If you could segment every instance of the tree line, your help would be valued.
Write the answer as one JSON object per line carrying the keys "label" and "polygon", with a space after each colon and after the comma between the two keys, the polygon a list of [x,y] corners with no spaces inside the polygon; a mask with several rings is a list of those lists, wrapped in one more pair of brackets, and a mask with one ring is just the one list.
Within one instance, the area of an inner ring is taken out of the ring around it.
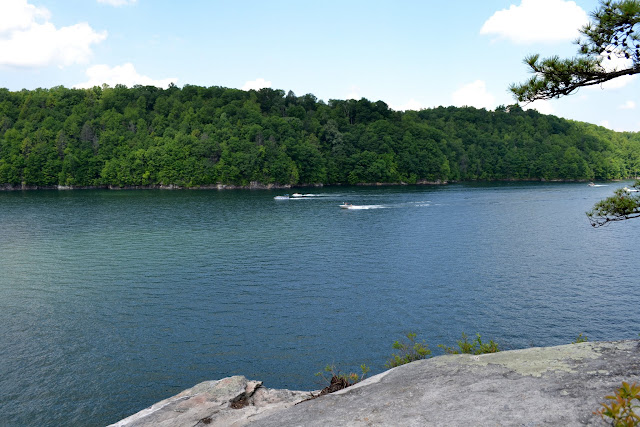
{"label": "tree line", "polygon": [[47,89],[12,91],[0,88],[0,184],[15,186],[146,186],[169,185],[192,187],[220,184],[247,185],[251,183],[287,185],[382,183],[410,183],[481,180],[609,180],[638,175],[640,168],[640,135],[636,133],[617,133],[598,126],[522,110],[518,105],[500,106],[494,111],[469,107],[444,107],[402,112],[391,109],[382,101],[332,99],[325,103],[311,94],[297,96],[292,92],[268,88],[246,91],[221,87],[175,86],[163,89],[152,86],[105,86],[88,89],[71,89],[60,86]]}

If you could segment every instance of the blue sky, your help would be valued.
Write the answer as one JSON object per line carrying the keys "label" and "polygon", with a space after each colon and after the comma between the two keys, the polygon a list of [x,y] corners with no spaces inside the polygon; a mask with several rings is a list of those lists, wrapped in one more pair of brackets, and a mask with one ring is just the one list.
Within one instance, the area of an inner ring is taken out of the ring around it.
{"label": "blue sky", "polygon": [[[312,93],[322,100],[364,97],[372,101],[383,100],[396,110],[468,105],[490,109],[515,102],[507,90],[510,83],[524,81],[530,76],[522,60],[528,54],[575,56],[577,29],[598,6],[597,0],[492,0],[447,2],[426,0],[386,1],[365,0],[308,2],[288,0],[262,1],[170,0],[0,0],[0,87],[16,90],[55,86],[78,87],[121,83],[130,86],[135,84],[220,86],[244,89],[266,87],[293,91],[297,95]],[[602,87],[582,88],[577,94],[561,99],[529,105],[543,113],[598,124],[620,131],[640,131],[638,78],[621,78]]]}

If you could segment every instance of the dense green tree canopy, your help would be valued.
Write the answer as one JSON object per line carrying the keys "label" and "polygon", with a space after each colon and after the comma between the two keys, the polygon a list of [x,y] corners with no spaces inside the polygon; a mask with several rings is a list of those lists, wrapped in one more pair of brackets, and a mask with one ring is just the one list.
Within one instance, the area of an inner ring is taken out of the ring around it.
{"label": "dense green tree canopy", "polygon": [[[525,62],[535,75],[525,83],[512,85],[510,89],[518,101],[523,102],[555,98],[572,93],[581,87],[600,84],[618,77],[640,73],[640,36],[638,24],[640,23],[640,1],[634,0],[615,1],[607,0],[601,2],[600,8],[591,14],[593,20],[579,31],[585,37],[576,41],[579,46],[578,57],[563,60],[557,56],[541,59],[539,55],[535,54],[525,58]],[[605,61],[616,57],[625,60],[626,65],[620,69],[607,69],[604,65]]]}
{"label": "dense green tree canopy", "polygon": [[311,93],[301,96],[270,88],[246,91],[219,87],[175,86],[164,89],[148,86],[125,87],[120,85],[78,89],[59,87],[14,92],[0,88],[0,187],[167,186],[193,187],[226,184],[245,186],[255,183],[284,186],[321,184],[410,183],[480,180],[603,180],[624,178],[640,172],[640,135],[629,133],[618,133],[593,125],[522,110],[518,105],[498,107],[494,113],[483,109],[447,107],[403,112],[393,111],[383,101],[374,102],[364,99],[318,101]]}

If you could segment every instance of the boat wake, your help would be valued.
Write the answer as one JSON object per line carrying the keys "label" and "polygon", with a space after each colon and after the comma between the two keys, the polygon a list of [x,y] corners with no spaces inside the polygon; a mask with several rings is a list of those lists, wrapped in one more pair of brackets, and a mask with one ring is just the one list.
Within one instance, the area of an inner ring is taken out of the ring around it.
{"label": "boat wake", "polygon": [[423,200],[425,201],[421,201],[411,202],[407,204],[408,206],[423,207],[427,207],[432,205],[432,202],[429,200]]}
{"label": "boat wake", "polygon": [[382,209],[387,208],[390,206],[378,205],[349,205],[345,207],[344,205],[341,205],[341,207],[351,210],[361,210],[378,209]]}
{"label": "boat wake", "polygon": [[423,201],[411,202],[406,203],[390,204],[382,204],[360,205],[354,205],[346,202],[340,205],[341,208],[346,209],[358,210],[381,209],[401,208],[422,207],[428,207],[433,205],[431,201],[427,200]]}
{"label": "boat wake", "polygon": [[276,200],[297,200],[308,199],[326,197],[329,195],[321,194],[317,194],[307,193],[303,194],[299,193],[295,193],[290,195],[288,194],[276,196],[273,198]]}
{"label": "boat wake", "polygon": [[326,197],[327,195],[320,194],[306,193],[295,193],[291,195],[291,198],[297,198],[295,199],[302,198],[313,198]]}

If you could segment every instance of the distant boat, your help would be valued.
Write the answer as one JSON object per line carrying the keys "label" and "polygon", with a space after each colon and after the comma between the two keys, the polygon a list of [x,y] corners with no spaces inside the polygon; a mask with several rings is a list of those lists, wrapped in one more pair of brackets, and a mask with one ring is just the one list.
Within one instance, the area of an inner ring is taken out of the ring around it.
{"label": "distant boat", "polygon": [[588,186],[593,187],[595,187],[595,184],[592,182],[591,181],[588,185]]}
{"label": "distant boat", "polygon": [[629,188],[625,186],[623,189],[625,191],[629,193],[634,192],[639,192],[640,190],[633,188]]}
{"label": "distant boat", "polygon": [[294,193],[290,195],[286,194],[282,196],[275,196],[274,199],[279,200],[297,199],[317,197],[319,195],[317,194],[310,194],[312,193],[304,194],[298,193]]}
{"label": "distant boat", "polygon": [[353,207],[354,206],[350,203],[345,202],[339,206],[341,207],[339,208],[345,209],[349,209]]}

